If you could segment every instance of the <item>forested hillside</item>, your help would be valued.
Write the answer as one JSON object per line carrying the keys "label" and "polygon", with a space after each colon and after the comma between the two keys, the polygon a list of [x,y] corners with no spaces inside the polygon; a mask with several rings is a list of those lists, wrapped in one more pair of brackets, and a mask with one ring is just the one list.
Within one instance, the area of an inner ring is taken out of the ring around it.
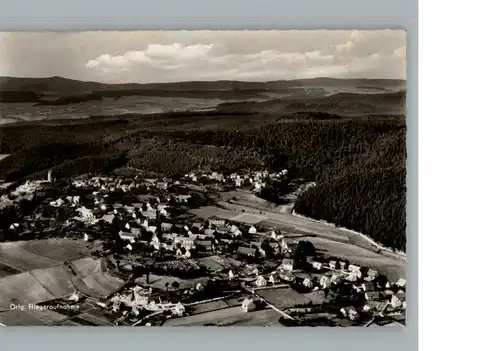
{"label": "forested hillside", "polygon": [[[291,114],[265,113],[244,114],[211,112],[186,115],[172,114],[94,119],[86,121],[64,121],[13,125],[0,128],[0,153],[12,155],[0,162],[0,179],[16,180],[28,177],[42,177],[48,169],[53,169],[56,177],[72,176],[86,172],[109,172],[123,166],[169,175],[183,174],[194,169],[219,170],[229,172],[241,169],[259,169],[266,167],[275,170],[288,169],[290,176],[315,181],[317,186],[309,189],[298,198],[294,209],[299,213],[331,222],[366,234],[386,246],[406,250],[406,224],[405,121],[402,115],[385,116],[380,114],[346,118],[342,115],[294,110]],[[383,104],[394,104],[398,97],[393,94]]]}

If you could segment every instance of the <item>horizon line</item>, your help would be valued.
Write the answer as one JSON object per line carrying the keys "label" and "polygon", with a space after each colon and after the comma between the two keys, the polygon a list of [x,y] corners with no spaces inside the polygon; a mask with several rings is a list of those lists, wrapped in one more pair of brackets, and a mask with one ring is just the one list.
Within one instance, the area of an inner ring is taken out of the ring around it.
{"label": "horizon line", "polygon": [[30,77],[24,76],[0,76],[0,79],[52,79],[56,78],[75,81],[85,83],[93,83],[109,85],[134,84],[144,85],[149,84],[167,84],[190,83],[220,82],[228,82],[251,83],[264,83],[281,82],[304,81],[319,79],[342,80],[346,81],[353,80],[362,80],[373,81],[377,80],[384,81],[397,81],[406,82],[408,79],[396,78],[348,78],[332,77],[320,76],[312,78],[300,78],[282,79],[262,81],[234,80],[227,79],[213,80],[193,80],[153,82],[148,82],[144,83],[138,82],[131,82],[111,83],[89,80],[89,81],[55,75],[55,76]]}

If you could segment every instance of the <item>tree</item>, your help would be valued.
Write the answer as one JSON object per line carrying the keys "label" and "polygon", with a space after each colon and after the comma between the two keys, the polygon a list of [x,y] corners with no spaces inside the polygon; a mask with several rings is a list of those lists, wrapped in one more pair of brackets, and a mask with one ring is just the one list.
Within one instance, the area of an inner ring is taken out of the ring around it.
{"label": "tree", "polygon": [[170,285],[169,282],[166,282],[165,285],[166,290],[168,291],[169,285]]}
{"label": "tree", "polygon": [[311,242],[300,240],[297,246],[294,254],[294,258],[300,262],[305,261],[306,257],[311,256],[315,256],[316,254],[316,250],[314,246]]}
{"label": "tree", "polygon": [[172,287],[175,289],[178,289],[180,285],[177,281],[175,281],[172,283]]}

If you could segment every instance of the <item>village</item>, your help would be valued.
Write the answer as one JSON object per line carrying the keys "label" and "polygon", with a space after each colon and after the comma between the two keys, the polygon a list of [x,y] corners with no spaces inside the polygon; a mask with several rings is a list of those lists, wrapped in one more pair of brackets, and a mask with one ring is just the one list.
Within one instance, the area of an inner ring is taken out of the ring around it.
{"label": "village", "polygon": [[[55,311],[67,315],[61,324],[81,323],[89,325],[168,326],[203,325],[312,326],[400,326],[406,323],[406,281],[404,277],[390,279],[373,267],[365,266],[319,249],[302,234],[262,221],[245,220],[245,210],[231,216],[199,215],[205,207],[217,208],[216,198],[221,193],[241,189],[250,193],[258,193],[271,182],[276,182],[287,175],[287,170],[276,173],[266,171],[231,174],[193,172],[177,179],[112,176],[104,177],[81,176],[71,179],[54,179],[50,170],[45,181],[27,181],[0,198],[0,207],[5,221],[12,216],[12,223],[1,229],[1,241],[26,241],[67,238],[93,247],[92,257],[99,260],[102,273],[99,289],[76,287],[72,293],[36,303],[44,306],[65,303],[88,307],[99,312],[99,317],[83,323],[74,310]],[[16,212],[5,210],[15,207]],[[64,262],[68,268],[72,262]]]}

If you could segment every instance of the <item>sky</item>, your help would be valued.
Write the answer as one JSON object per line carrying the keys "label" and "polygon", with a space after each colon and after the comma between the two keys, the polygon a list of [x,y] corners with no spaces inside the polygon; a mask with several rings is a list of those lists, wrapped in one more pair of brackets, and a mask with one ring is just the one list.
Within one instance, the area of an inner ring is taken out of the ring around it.
{"label": "sky", "polygon": [[159,82],[222,80],[262,81],[321,77],[350,78],[406,79],[406,32],[402,30],[375,30],[351,31],[329,30],[300,31],[296,30],[274,31],[180,31],[120,32],[116,31],[76,32],[0,32],[0,76],[27,77],[43,77],[60,76],[79,80],[118,83],[136,82],[140,83]]}

